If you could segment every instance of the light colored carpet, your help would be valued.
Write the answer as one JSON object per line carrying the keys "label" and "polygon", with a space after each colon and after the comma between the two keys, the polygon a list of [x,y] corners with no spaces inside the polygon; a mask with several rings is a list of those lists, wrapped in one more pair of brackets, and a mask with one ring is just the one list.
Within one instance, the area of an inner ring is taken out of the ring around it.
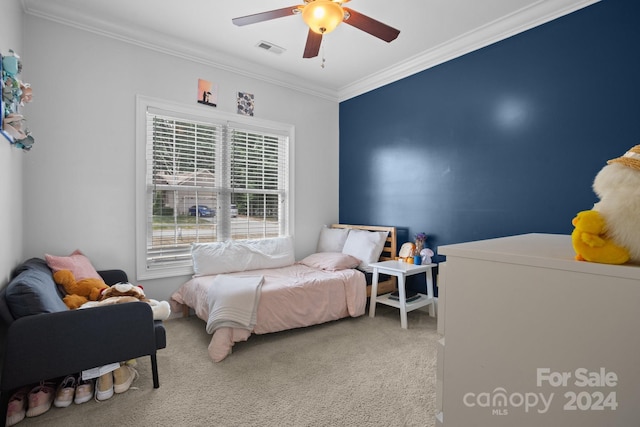
{"label": "light colored carpet", "polygon": [[409,330],[401,330],[398,310],[387,306],[378,306],[375,319],[365,315],[301,329],[265,335],[253,335],[247,342],[236,344],[232,354],[222,362],[214,363],[208,358],[207,347],[210,340],[203,321],[195,317],[174,319],[166,322],[168,347],[158,352],[160,389],[153,389],[148,357],[138,359],[139,379],[134,382],[132,389],[103,402],[92,401],[79,405],[73,404],[67,408],[54,408],[40,416],[23,420],[17,426],[218,426],[222,427],[243,426],[277,427],[284,426],[434,426],[435,420],[436,320],[420,309],[409,313]]}

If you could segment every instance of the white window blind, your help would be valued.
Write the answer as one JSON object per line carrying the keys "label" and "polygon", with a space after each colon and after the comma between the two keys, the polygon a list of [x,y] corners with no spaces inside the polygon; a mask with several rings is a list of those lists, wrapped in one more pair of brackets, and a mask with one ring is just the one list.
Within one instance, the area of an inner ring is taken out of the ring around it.
{"label": "white window blind", "polygon": [[289,201],[289,137],[286,127],[271,129],[235,121],[231,122],[214,117],[192,116],[183,112],[147,107],[144,112],[145,133],[144,178],[144,216],[144,254],[139,243],[139,256],[144,256],[144,270],[155,278],[191,271],[190,244],[235,239],[259,239],[288,235]]}
{"label": "white window blind", "polygon": [[284,209],[287,192],[288,162],[286,138],[278,135],[272,135],[230,127],[231,141],[230,166],[230,174],[231,202],[238,207],[239,211],[247,213],[246,221],[232,222],[231,238],[263,238],[284,235],[286,222],[285,209]]}

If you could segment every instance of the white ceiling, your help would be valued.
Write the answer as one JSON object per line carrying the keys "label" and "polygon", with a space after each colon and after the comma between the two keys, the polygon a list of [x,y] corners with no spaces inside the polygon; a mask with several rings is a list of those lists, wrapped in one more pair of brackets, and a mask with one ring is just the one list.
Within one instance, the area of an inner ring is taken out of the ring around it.
{"label": "white ceiling", "polygon": [[[232,25],[232,18],[296,5],[292,0],[97,0],[22,0],[24,12],[164,52],[261,79],[330,99],[342,101],[554,19],[598,1],[591,0],[352,0],[347,6],[352,9],[400,30],[400,36],[389,44],[348,25],[342,24],[333,32],[324,36],[318,58],[302,59],[308,30],[299,14],[242,27]],[[286,49],[283,53],[277,54],[255,47],[262,40]]]}

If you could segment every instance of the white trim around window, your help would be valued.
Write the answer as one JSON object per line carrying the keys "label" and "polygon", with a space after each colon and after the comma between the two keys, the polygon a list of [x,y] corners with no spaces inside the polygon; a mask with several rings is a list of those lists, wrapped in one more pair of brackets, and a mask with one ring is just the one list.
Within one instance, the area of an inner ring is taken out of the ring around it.
{"label": "white trim around window", "polygon": [[293,235],[294,207],[294,126],[225,112],[206,106],[184,104],[138,95],[136,101],[136,278],[142,280],[193,274],[190,252],[191,243]]}

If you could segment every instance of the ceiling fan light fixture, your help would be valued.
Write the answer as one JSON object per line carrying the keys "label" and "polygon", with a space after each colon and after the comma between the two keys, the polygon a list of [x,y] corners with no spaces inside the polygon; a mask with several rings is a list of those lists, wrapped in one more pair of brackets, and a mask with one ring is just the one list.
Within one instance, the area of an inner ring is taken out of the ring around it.
{"label": "ceiling fan light fixture", "polygon": [[302,13],[302,18],[312,31],[319,34],[326,34],[334,30],[344,19],[344,11],[338,2],[330,0],[313,0],[304,6]]}

